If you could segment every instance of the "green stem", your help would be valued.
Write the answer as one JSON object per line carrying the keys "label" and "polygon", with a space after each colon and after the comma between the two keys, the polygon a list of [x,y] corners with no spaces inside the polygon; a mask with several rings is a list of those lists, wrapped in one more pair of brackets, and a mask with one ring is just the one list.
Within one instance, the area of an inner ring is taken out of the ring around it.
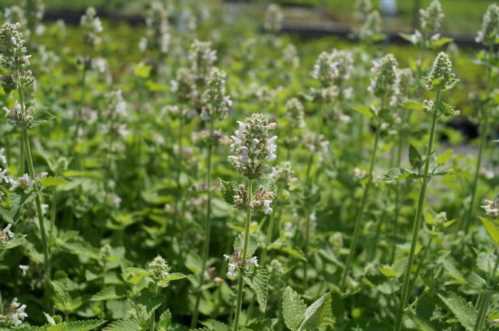
{"label": "green stem", "polygon": [[[18,171],[18,176],[22,176],[24,175],[26,170],[25,147],[25,143],[23,142],[20,146],[20,159]],[[18,79],[16,80],[18,81],[17,86],[17,90],[22,114],[26,114],[26,109],[23,85],[19,83],[19,78],[20,74],[18,70],[17,75]],[[22,141],[24,141],[22,136]]]}
{"label": "green stem", "polygon": [[[390,258],[390,263],[393,263],[395,257],[396,251],[396,247],[397,247],[395,239],[397,235],[400,212],[401,206],[400,208],[401,198],[401,184],[398,178],[395,189],[395,212],[393,224],[392,247]],[[396,161],[396,168],[399,169],[401,168],[402,152],[404,144],[403,133],[399,129],[399,134],[398,141]]]}
{"label": "green stem", "polygon": [[307,288],[308,278],[308,272],[309,252],[310,230],[310,215],[311,211],[310,204],[308,200],[310,193],[311,180],[310,178],[312,165],[314,160],[314,154],[312,153],[309,158],[307,165],[305,186],[306,186],[305,206],[306,216],[305,232],[304,253],[305,257],[304,268],[304,287]]}
{"label": "green stem", "polygon": [[[45,272],[45,277],[50,277],[50,267],[49,250],[49,246],[42,209],[42,201],[38,185],[35,181],[34,185],[35,189],[35,199],[36,211],[40,229],[42,240],[44,260]],[[25,127],[22,132],[23,142],[25,146],[26,156],[27,161],[28,165],[28,171],[29,175],[34,182],[36,175],[34,167],[30,141],[28,133]]]}
{"label": "green stem", "polygon": [[340,288],[344,288],[347,276],[350,272],[352,265],[355,252],[359,238],[361,221],[364,215],[364,211],[366,206],[369,193],[373,180],[373,174],[377,151],[378,149],[380,134],[379,128],[377,128],[374,141],[370,162],[368,176],[368,180],[365,186],[360,206],[357,210],[354,220],[354,230],[351,244],[346,264],[341,279],[340,284]]}
{"label": "green stem", "polygon": [[414,222],[413,222],[411,246],[409,256],[408,262],[404,276],[402,289],[400,309],[399,310],[395,327],[395,331],[401,331],[404,311],[408,300],[409,294],[412,290],[410,284],[410,271],[414,262],[415,252],[419,231],[421,227],[423,209],[427,186],[428,185],[430,162],[435,135],[438,113],[438,109],[440,102],[440,91],[438,91],[433,109],[433,115],[429,141],[424,165],[423,180],[421,188]]}
{"label": "green stem", "polygon": [[233,331],[239,331],[239,322],[240,314],[242,306],[243,294],[244,280],[244,276],[245,266],[247,258],[247,254],[249,239],[249,235],[250,225],[252,218],[252,211],[251,207],[252,197],[253,183],[251,179],[248,179],[248,206],[247,217],[245,223],[245,227],[243,247],[243,251],[241,257],[242,264],[239,273],[236,309],[234,320],[234,324]]}
{"label": "green stem", "polygon": [[201,299],[202,291],[202,287],[204,283],[204,276],[208,258],[209,256],[209,250],[211,238],[211,199],[212,201],[211,182],[212,164],[213,136],[214,126],[213,119],[211,119],[209,125],[209,136],[210,134],[207,156],[207,203],[206,207],[205,230],[205,239],[203,248],[202,263],[202,268],[199,277],[199,285],[197,290],[197,294],[194,313],[193,318],[191,324],[191,328],[195,328],[197,326],[199,315],[199,308]]}
{"label": "green stem", "polygon": [[182,141],[183,137],[184,121],[181,117],[177,134],[178,148],[177,155],[176,176],[176,181],[177,191],[175,203],[175,221],[178,222],[179,212],[179,207],[181,191],[181,180],[182,165],[183,157],[182,152],[183,146]]}
{"label": "green stem", "polygon": [[470,203],[468,207],[464,224],[465,233],[468,233],[470,226],[472,222],[472,218],[475,205],[477,189],[483,155],[483,153],[486,143],[487,138],[486,127],[487,125],[484,110],[482,110],[481,113],[480,124],[480,128],[482,131],[480,137],[480,143],[476,162],[474,175],[471,192],[471,196]]}

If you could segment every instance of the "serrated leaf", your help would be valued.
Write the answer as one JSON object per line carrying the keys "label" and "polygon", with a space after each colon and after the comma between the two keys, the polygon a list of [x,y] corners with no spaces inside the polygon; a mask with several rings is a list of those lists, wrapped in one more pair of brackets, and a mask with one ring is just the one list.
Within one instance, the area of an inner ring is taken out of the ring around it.
{"label": "serrated leaf", "polygon": [[455,294],[451,294],[451,296],[447,298],[439,294],[439,297],[453,314],[460,323],[465,329],[469,331],[473,331],[475,322],[477,318],[477,314],[476,310],[463,299],[459,296]]}
{"label": "serrated leaf", "polygon": [[421,155],[417,149],[411,144],[410,143],[409,150],[409,159],[410,163],[413,168],[418,169],[421,167],[423,163]]}
{"label": "serrated leaf", "polygon": [[270,273],[266,269],[261,267],[257,271],[255,276],[251,282],[249,282],[250,286],[255,293],[259,308],[262,313],[266,312],[269,290]]}
{"label": "serrated leaf", "polygon": [[298,293],[294,291],[291,287],[287,287],[284,291],[282,301],[282,312],[285,324],[291,331],[297,330],[304,319],[306,308],[305,304]]}
{"label": "serrated leaf", "polygon": [[326,294],[318,299],[307,308],[304,315],[304,319],[300,326],[299,330],[311,330],[309,331],[317,330],[320,326],[324,324],[332,321],[332,300],[330,294]]}
{"label": "serrated leaf", "polygon": [[117,321],[112,323],[104,328],[103,331],[139,331],[141,330],[140,326],[136,321],[132,320],[120,320],[122,321]]}

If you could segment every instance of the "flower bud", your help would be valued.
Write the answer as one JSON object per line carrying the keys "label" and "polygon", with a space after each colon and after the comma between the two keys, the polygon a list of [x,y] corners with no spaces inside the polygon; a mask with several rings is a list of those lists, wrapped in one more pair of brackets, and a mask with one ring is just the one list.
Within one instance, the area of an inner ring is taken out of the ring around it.
{"label": "flower bud", "polygon": [[491,4],[484,15],[481,29],[478,33],[476,40],[477,42],[482,43],[488,46],[492,46],[496,44],[499,36],[499,6],[496,4]]}
{"label": "flower bud", "polygon": [[447,54],[443,52],[440,52],[434,61],[433,65],[426,82],[426,86],[428,90],[450,90],[455,86],[458,81],[454,72],[451,60]]}

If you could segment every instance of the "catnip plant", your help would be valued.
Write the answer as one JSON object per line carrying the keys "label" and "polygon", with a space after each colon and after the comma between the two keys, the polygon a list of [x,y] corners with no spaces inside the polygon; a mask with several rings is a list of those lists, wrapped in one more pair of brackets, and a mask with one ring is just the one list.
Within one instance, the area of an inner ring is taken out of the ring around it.
{"label": "catnip plant", "polygon": [[427,110],[432,116],[430,132],[427,148],[422,167],[422,181],[418,199],[416,212],[412,227],[412,234],[411,245],[407,265],[405,269],[401,291],[400,307],[394,330],[399,331],[403,329],[403,317],[412,289],[411,271],[414,263],[416,247],[418,240],[418,235],[422,225],[425,198],[428,184],[431,178],[430,167],[434,151],[434,142],[436,134],[438,119],[445,115],[452,115],[454,112],[453,108],[445,102],[445,93],[453,89],[458,82],[449,56],[445,52],[439,53],[434,62],[430,73],[427,78],[426,85],[427,90],[432,92],[436,95],[433,101],[429,100],[426,101]]}
{"label": "catnip plant", "polygon": [[10,121],[12,121],[19,131],[20,135],[20,151],[18,165],[18,173],[20,177],[17,185],[21,185],[21,187],[33,187],[35,198],[36,213],[43,249],[44,273],[44,279],[49,281],[51,268],[50,261],[49,241],[46,230],[46,222],[44,218],[42,197],[40,185],[38,181],[40,178],[36,172],[34,165],[31,141],[29,130],[33,126],[36,107],[32,99],[32,95],[35,87],[35,79],[31,71],[31,66],[30,55],[27,50],[24,38],[20,31],[20,25],[7,23],[0,28],[0,43],[1,65],[7,69],[16,87],[17,95],[17,99],[11,108],[6,108],[6,115]]}
{"label": "catnip plant", "polygon": [[369,90],[373,96],[377,98],[378,103],[372,108],[373,122],[375,133],[368,170],[366,178],[367,181],[363,189],[361,200],[354,217],[354,228],[348,256],[341,278],[340,287],[344,288],[351,269],[357,247],[366,207],[368,203],[369,193],[373,184],[374,176],[374,170],[382,131],[386,128],[387,122],[393,115],[393,111],[392,107],[396,104],[400,92],[399,87],[400,80],[398,68],[398,62],[392,54],[389,54],[384,57],[375,61],[372,68],[372,79],[369,86]]}
{"label": "catnip plant", "polygon": [[260,183],[269,169],[270,162],[274,161],[277,157],[277,146],[276,141],[277,137],[272,134],[276,126],[265,114],[255,113],[244,121],[238,122],[238,128],[231,137],[230,153],[229,160],[239,174],[245,178],[245,182],[232,187],[234,205],[238,208],[246,211],[243,234],[238,238],[235,251],[232,255],[227,256],[229,268],[228,277],[237,277],[236,302],[233,324],[233,330],[238,331],[244,291],[244,278],[246,270],[250,267],[259,265],[256,256],[248,257],[254,253],[250,247],[250,230],[255,211],[260,210],[267,215],[272,212],[272,202],[275,194]]}

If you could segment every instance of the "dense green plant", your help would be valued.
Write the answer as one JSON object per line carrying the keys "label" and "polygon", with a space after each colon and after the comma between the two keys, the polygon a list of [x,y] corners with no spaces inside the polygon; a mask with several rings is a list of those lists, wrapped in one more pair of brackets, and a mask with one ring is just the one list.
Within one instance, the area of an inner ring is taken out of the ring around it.
{"label": "dense green plant", "polygon": [[[403,35],[415,45],[399,47],[377,43],[384,39],[381,18],[370,1],[358,1],[356,43],[333,39],[303,40],[281,34],[291,12],[280,6],[248,6],[242,14],[216,1],[149,1],[133,3],[146,15],[145,26],[108,23],[93,8],[86,11],[79,26],[66,26],[62,22],[42,24],[43,2],[27,0],[5,11],[0,32],[0,172],[0,330],[159,330],[269,331],[362,330],[491,330],[498,326],[499,257],[497,145],[492,137],[498,120],[497,63],[498,5],[490,5],[476,40],[485,46],[480,52],[457,50],[443,33],[445,2],[433,1],[421,11],[420,24],[412,35]],[[468,117],[480,126],[476,145],[446,123],[454,116]]]}

